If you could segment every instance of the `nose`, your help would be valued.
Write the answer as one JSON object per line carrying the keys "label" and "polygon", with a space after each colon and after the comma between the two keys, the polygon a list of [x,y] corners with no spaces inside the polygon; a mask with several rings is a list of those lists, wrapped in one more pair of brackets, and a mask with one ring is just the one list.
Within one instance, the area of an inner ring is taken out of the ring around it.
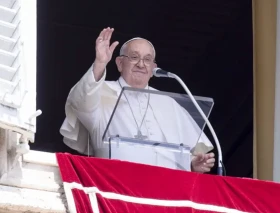
{"label": "nose", "polygon": [[137,64],[138,67],[142,68],[146,65],[144,65],[144,60],[142,59],[140,59]]}

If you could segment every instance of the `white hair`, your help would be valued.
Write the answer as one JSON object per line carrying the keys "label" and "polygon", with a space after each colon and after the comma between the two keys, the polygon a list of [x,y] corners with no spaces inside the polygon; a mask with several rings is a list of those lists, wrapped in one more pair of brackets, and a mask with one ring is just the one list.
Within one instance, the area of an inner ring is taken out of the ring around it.
{"label": "white hair", "polygon": [[128,43],[134,40],[138,40],[142,39],[147,41],[152,47],[154,54],[155,57],[156,53],[156,52],[154,47],[152,43],[146,39],[140,37],[137,37],[133,38],[125,42],[122,46],[120,50],[120,54],[119,52],[120,55],[124,55],[125,49]]}

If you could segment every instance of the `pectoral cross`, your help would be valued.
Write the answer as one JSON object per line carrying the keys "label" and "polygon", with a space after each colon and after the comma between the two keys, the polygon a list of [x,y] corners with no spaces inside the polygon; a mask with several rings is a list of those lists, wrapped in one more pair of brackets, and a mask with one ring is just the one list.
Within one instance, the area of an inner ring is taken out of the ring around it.
{"label": "pectoral cross", "polygon": [[143,135],[142,134],[140,130],[138,130],[137,135],[133,136],[138,139],[144,140],[148,138],[147,136]]}

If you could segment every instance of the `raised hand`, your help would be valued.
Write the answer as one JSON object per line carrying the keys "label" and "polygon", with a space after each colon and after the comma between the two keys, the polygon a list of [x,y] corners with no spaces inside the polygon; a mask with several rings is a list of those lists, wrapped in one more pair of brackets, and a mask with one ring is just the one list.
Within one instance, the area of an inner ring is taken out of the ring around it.
{"label": "raised hand", "polygon": [[113,53],[118,43],[117,41],[113,43],[110,46],[110,41],[112,34],[114,30],[113,28],[109,28],[109,27],[107,28],[102,30],[100,34],[96,40],[96,48],[95,46],[96,52],[96,57],[95,62],[98,63],[107,64],[112,58]]}
{"label": "raised hand", "polygon": [[215,160],[214,155],[214,153],[205,154],[199,153],[193,159],[191,163],[191,169],[192,171],[202,173],[209,172],[214,165]]}
{"label": "raised hand", "polygon": [[107,28],[102,30],[97,39],[96,40],[96,44],[95,48],[96,52],[96,57],[94,62],[93,69],[94,76],[96,81],[99,81],[101,78],[108,63],[112,58],[113,53],[116,47],[119,43],[120,42],[115,42],[110,45],[110,40],[114,29],[109,27]]}

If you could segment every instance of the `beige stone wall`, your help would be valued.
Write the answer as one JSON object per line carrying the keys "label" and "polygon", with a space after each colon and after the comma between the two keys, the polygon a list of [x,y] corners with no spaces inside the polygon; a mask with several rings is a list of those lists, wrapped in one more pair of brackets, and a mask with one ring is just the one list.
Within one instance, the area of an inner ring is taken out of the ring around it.
{"label": "beige stone wall", "polygon": [[276,18],[277,0],[253,0],[253,22],[254,56],[254,178],[266,180],[273,180],[273,155],[274,133],[274,105],[275,83],[276,41]]}

